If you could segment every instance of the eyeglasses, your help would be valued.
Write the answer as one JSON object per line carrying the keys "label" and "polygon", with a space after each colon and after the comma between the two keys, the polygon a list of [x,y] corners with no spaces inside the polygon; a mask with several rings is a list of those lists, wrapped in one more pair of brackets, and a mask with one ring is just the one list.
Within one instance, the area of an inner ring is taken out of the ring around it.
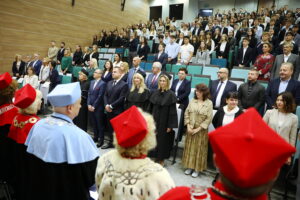
{"label": "eyeglasses", "polygon": [[216,73],[219,74],[225,73],[227,72],[223,72],[219,71]]}

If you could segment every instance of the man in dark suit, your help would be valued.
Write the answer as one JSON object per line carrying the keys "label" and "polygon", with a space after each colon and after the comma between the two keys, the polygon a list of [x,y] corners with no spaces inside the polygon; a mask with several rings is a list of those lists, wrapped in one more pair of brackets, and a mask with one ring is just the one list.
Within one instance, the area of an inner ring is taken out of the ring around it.
{"label": "man in dark suit", "polygon": [[253,50],[250,46],[249,48],[249,42],[250,42],[248,38],[243,38],[242,46],[243,47],[238,50],[238,55],[236,59],[236,65],[240,67],[250,67],[250,64],[253,58]]}
{"label": "man in dark suit", "polygon": [[107,113],[109,141],[100,148],[105,149],[114,147],[113,146],[112,141],[113,143],[113,129],[110,123],[110,120],[118,115],[124,111],[124,105],[125,97],[126,97],[129,90],[127,83],[122,80],[121,79],[121,72],[120,68],[114,68],[112,74],[113,80],[112,80],[108,82],[104,97],[104,101],[105,109]]}
{"label": "man in dark suit", "polygon": [[228,93],[231,92],[236,92],[237,90],[237,85],[234,83],[228,80],[228,78],[229,72],[227,68],[220,68],[218,71],[218,80],[215,80],[211,82],[210,87],[210,93],[212,98],[213,104],[214,109],[218,109],[223,106],[225,105],[225,99]]}
{"label": "man in dark suit", "polygon": [[156,61],[161,63],[162,67],[162,71],[166,71],[166,65],[168,61],[168,54],[164,52],[165,48],[165,44],[159,44],[158,49],[159,50],[158,54],[155,55],[155,56],[154,62],[157,62]]}
{"label": "man in dark suit", "polygon": [[238,97],[240,104],[243,109],[247,109],[251,107],[254,107],[258,112],[262,108],[265,102],[265,87],[260,84],[257,81],[259,74],[257,70],[253,68],[248,73],[248,82],[241,85],[240,86],[238,90]]}
{"label": "man in dark suit", "polygon": [[104,125],[105,127],[104,118],[104,95],[106,87],[106,82],[102,81],[101,78],[103,71],[100,69],[96,69],[93,74],[93,76],[94,80],[91,81],[88,94],[88,99],[87,101],[89,113],[89,117],[93,128],[94,136],[94,141],[98,143],[96,147],[100,147],[103,145],[104,141]]}
{"label": "man in dark suit", "polygon": [[201,26],[200,23],[196,23],[196,27],[193,29],[192,34],[193,35],[199,36],[201,30]]}
{"label": "man in dark suit", "polygon": [[266,92],[266,97],[267,109],[272,109],[277,97],[277,95],[283,92],[291,92],[293,96],[295,99],[297,105],[300,105],[300,85],[299,81],[292,79],[293,69],[293,65],[290,63],[283,63],[280,68],[279,74],[279,78],[276,78],[269,82]]}
{"label": "man in dark suit", "polygon": [[180,68],[178,72],[178,79],[176,79],[173,81],[171,89],[175,94],[177,98],[177,103],[181,105],[178,107],[182,110],[181,113],[179,127],[178,134],[179,132],[178,138],[180,142],[182,136],[184,132],[184,114],[187,107],[189,103],[189,95],[191,91],[191,81],[187,80],[186,77],[188,73],[187,69],[185,68]]}
{"label": "man in dark suit", "polygon": [[57,63],[60,64],[62,59],[64,56],[65,46],[65,42],[61,42],[61,47],[57,54]]}
{"label": "man in dark suit", "polygon": [[146,73],[145,73],[144,69],[143,69],[139,66],[141,61],[139,57],[137,56],[133,58],[133,63],[132,61],[133,66],[129,71],[128,73],[127,82],[129,89],[131,89],[132,83],[132,79],[134,74],[138,72],[138,73],[143,74],[141,75],[145,78],[146,77]]}
{"label": "man in dark suit", "polygon": [[33,61],[30,62],[28,66],[33,66],[35,71],[35,74],[38,76],[39,75],[42,64],[42,60],[39,59],[39,55],[40,56],[38,53],[34,53],[34,56]]}
{"label": "man in dark suit", "polygon": [[271,70],[271,79],[273,79],[279,77],[279,71],[282,64],[282,63],[287,62],[292,63],[294,68],[294,70],[293,79],[298,80],[300,69],[300,58],[298,55],[291,53],[293,46],[291,43],[286,43],[284,44],[283,45],[283,54],[277,55],[275,59],[275,61]]}
{"label": "man in dark suit", "polygon": [[224,34],[228,35],[228,28],[226,27],[226,23],[227,22],[223,21],[221,23],[221,28],[220,29],[221,35]]}
{"label": "man in dark suit", "polygon": [[233,36],[235,37],[236,41],[236,46],[238,46],[241,39],[242,34],[240,30],[239,24],[237,23],[234,24]]}
{"label": "man in dark suit", "polygon": [[152,72],[147,78],[145,82],[145,83],[147,87],[150,91],[151,93],[158,89],[158,84],[159,76],[160,76],[162,72],[161,73],[162,66],[160,62],[154,62],[152,66]]}

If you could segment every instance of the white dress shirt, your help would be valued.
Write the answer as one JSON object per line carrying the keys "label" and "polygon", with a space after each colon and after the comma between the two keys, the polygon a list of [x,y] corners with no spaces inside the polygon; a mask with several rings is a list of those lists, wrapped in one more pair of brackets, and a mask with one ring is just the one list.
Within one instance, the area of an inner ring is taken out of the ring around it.
{"label": "white dress shirt", "polygon": [[291,54],[291,53],[287,55],[284,54],[284,62],[287,62]]}
{"label": "white dress shirt", "polygon": [[[221,98],[223,94],[224,90],[228,80],[224,80],[222,85],[221,86],[221,87],[216,98],[216,102],[215,107],[219,108],[221,104]],[[220,81],[217,88],[220,86],[221,82],[222,81]]]}

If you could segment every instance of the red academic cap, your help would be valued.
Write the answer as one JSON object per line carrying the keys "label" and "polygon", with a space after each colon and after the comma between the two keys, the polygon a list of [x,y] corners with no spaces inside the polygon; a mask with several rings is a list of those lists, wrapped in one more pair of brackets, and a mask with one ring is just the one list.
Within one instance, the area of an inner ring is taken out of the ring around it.
{"label": "red academic cap", "polygon": [[15,99],[14,104],[15,106],[23,109],[28,107],[35,101],[36,95],[36,91],[30,84],[26,84],[25,86],[20,89],[16,91],[15,95]]}
{"label": "red academic cap", "polygon": [[147,125],[146,121],[139,110],[138,110],[136,106],[132,106],[132,107],[122,113],[111,120],[110,121],[115,132],[118,143],[120,146],[125,148],[132,147],[140,143],[145,137],[148,131],[147,129]]}
{"label": "red academic cap", "polygon": [[12,79],[11,75],[7,72],[4,72],[6,73],[0,75],[0,89],[3,89],[9,86],[9,85],[12,81]]}
{"label": "red academic cap", "polygon": [[189,187],[181,186],[180,187],[176,187],[170,190],[161,196],[158,200],[191,200],[190,188]]}
{"label": "red academic cap", "polygon": [[277,175],[278,171],[291,155],[296,151],[294,147],[289,144],[277,133],[266,124],[254,108],[251,108],[234,120],[234,122],[219,128],[209,134],[209,139],[216,157],[215,160],[220,172],[234,184],[242,188],[258,186],[266,183],[273,179]]}

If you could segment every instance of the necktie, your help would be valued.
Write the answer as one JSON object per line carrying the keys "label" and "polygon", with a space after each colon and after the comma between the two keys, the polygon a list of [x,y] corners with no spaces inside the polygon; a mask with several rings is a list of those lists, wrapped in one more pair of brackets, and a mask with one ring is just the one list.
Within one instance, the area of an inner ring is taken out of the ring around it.
{"label": "necktie", "polygon": [[215,93],[215,100],[216,102],[217,97],[221,87],[222,87],[223,82],[221,82],[218,87]]}
{"label": "necktie", "polygon": [[117,85],[116,84],[116,81],[113,81],[113,86]]}
{"label": "necktie", "polygon": [[95,81],[93,89],[94,90],[98,82],[99,81]]}
{"label": "necktie", "polygon": [[156,80],[157,75],[154,75],[153,79],[152,80],[151,85],[153,86]]}

